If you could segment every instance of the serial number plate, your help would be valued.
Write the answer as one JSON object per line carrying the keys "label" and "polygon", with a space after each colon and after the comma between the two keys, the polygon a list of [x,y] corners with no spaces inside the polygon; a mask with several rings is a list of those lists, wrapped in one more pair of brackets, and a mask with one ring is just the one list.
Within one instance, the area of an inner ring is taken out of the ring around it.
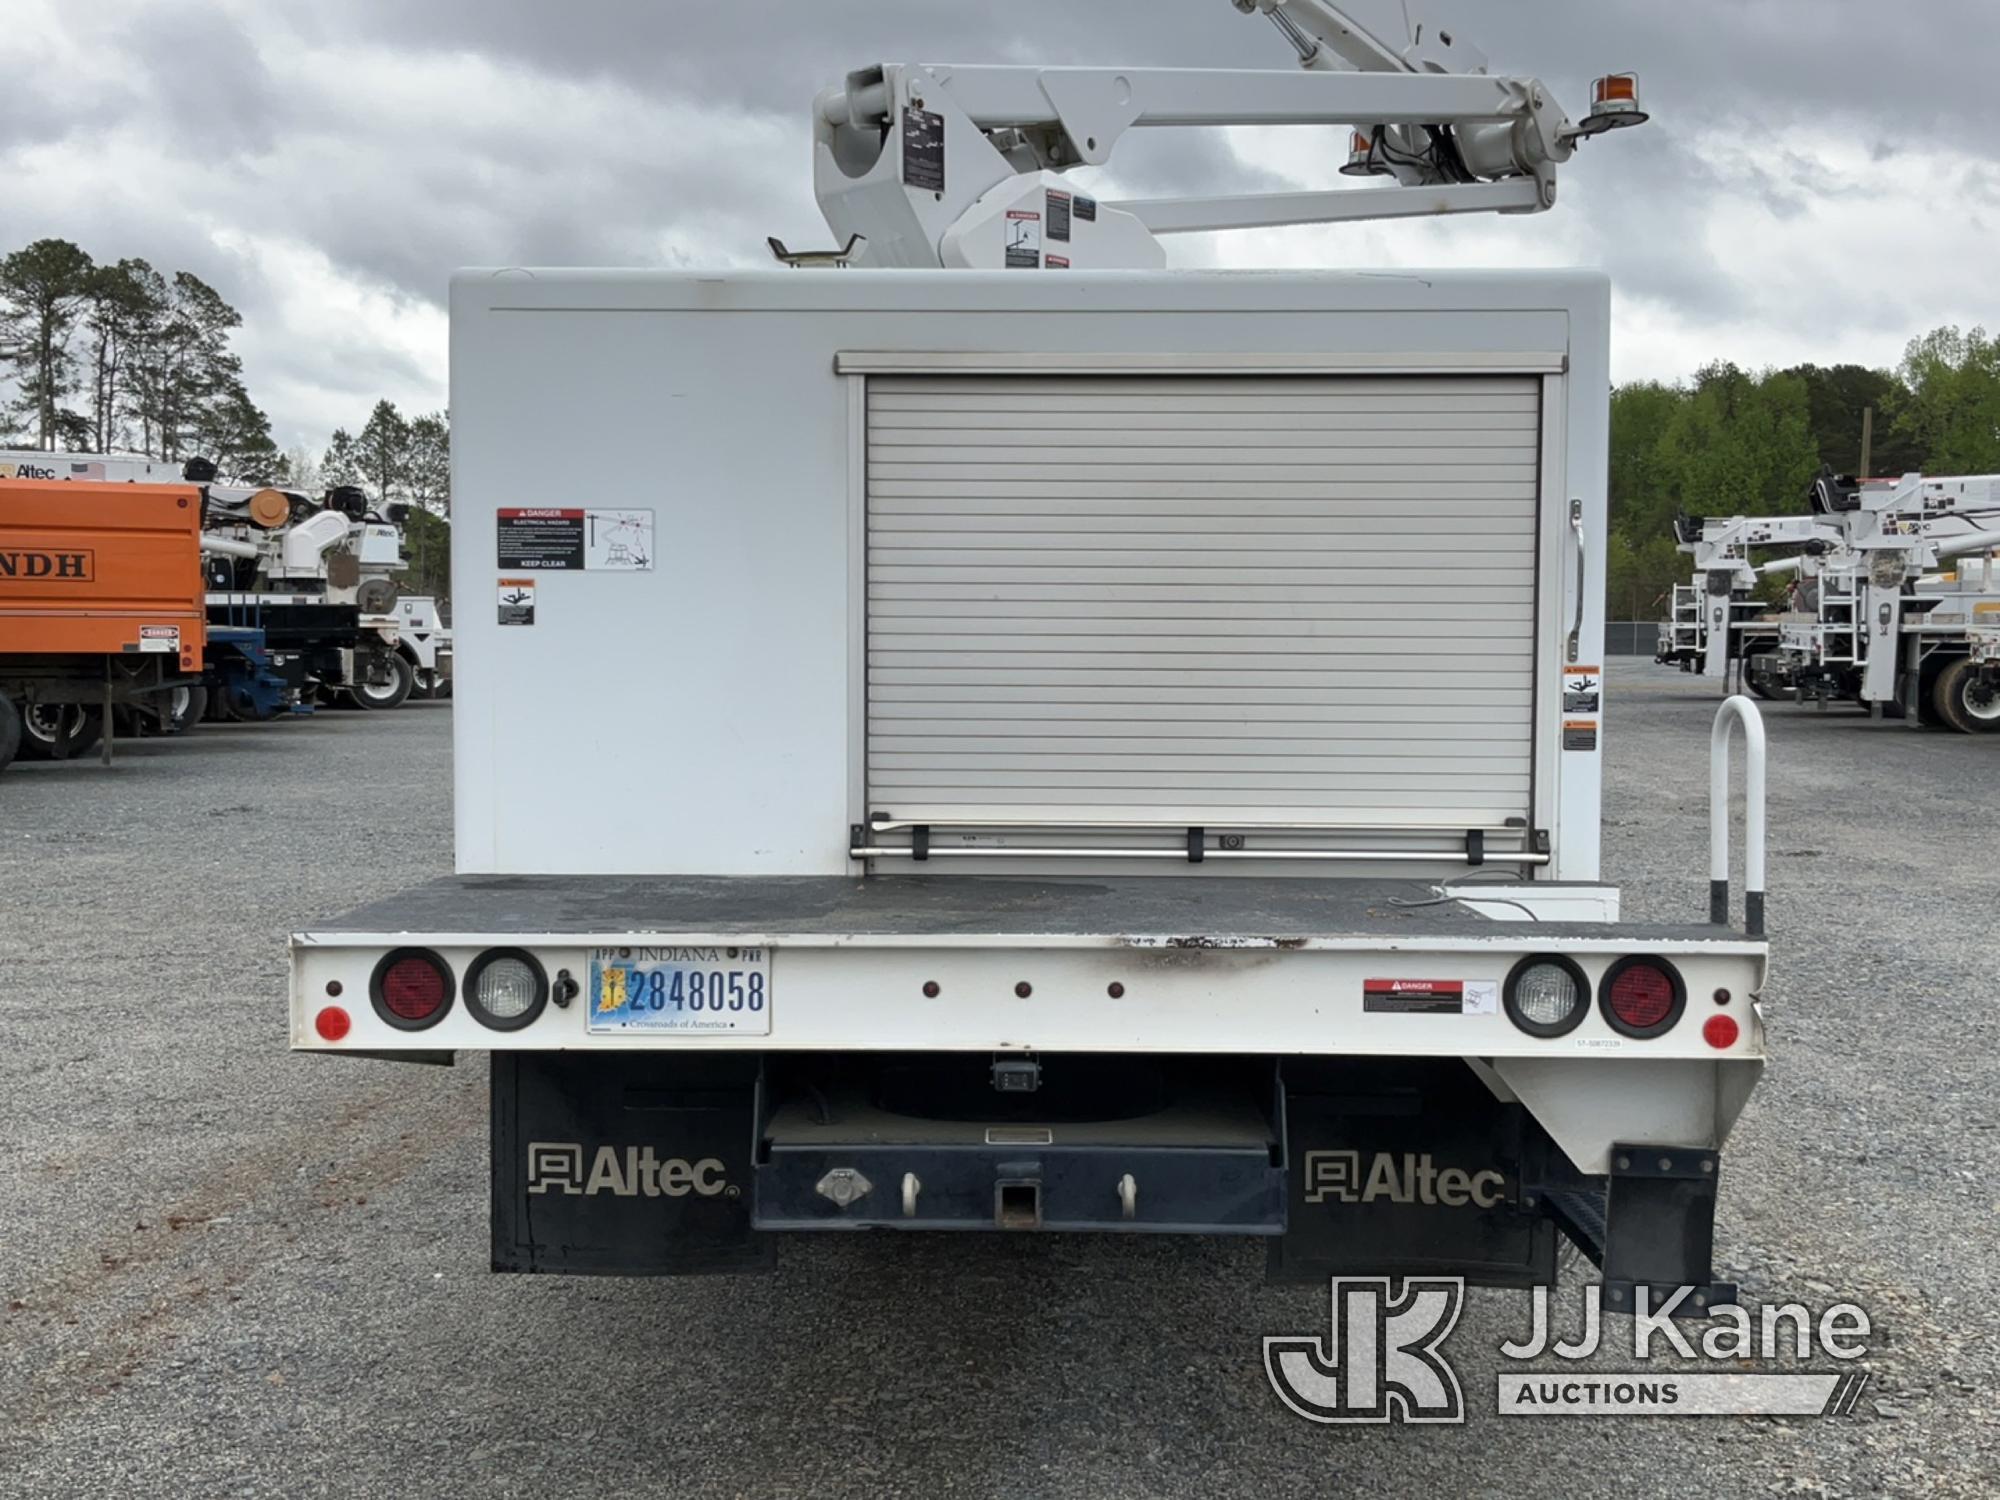
{"label": "serial number plate", "polygon": [[647,948],[598,949],[591,954],[589,1032],[769,1035],[771,1028],[770,948]]}

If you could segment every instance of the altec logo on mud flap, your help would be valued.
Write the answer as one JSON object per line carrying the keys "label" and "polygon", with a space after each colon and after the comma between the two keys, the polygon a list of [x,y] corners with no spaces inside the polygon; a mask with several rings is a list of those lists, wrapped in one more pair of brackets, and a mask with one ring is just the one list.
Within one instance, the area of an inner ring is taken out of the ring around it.
{"label": "altec logo on mud flap", "polygon": [[623,1197],[714,1197],[730,1193],[725,1163],[711,1156],[694,1161],[677,1157],[658,1157],[652,1146],[617,1148],[609,1145],[598,1148],[586,1176],[584,1147],[577,1142],[529,1142],[527,1154],[527,1192],[539,1195],[554,1191],[572,1196],[605,1193]]}
{"label": "altec logo on mud flap", "polygon": [[17,550],[0,552],[0,579],[10,579],[58,581],[90,581],[94,574],[94,553],[88,550],[54,552],[50,551]]}
{"label": "altec logo on mud flap", "polygon": [[1504,1174],[1490,1169],[1470,1172],[1460,1168],[1438,1169],[1430,1154],[1377,1152],[1368,1161],[1364,1176],[1362,1154],[1352,1150],[1308,1151],[1304,1159],[1305,1201],[1309,1203],[1337,1202],[1491,1208],[1507,1200]]}

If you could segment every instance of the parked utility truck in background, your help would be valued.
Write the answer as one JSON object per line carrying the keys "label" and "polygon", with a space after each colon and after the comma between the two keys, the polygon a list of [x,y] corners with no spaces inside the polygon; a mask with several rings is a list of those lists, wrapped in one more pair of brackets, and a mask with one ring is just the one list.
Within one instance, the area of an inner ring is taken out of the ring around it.
{"label": "parked utility truck in background", "polygon": [[0,768],[19,754],[34,758],[68,758],[100,745],[108,760],[116,710],[159,716],[173,691],[199,683],[204,645],[199,492],[190,485],[118,485],[0,477]]}
{"label": "parked utility truck in background", "polygon": [[259,691],[241,692],[240,658],[225,651],[225,664],[208,674],[222,701],[260,710],[274,701],[336,698],[368,709],[401,705],[421,676],[439,681],[435,609],[410,614],[411,638],[402,637],[395,577],[405,566],[402,525],[408,507],[396,503],[374,508],[362,489],[335,485],[316,500],[293,488],[216,483],[216,465],[204,458],[170,462],[141,455],[0,450],[0,475],[76,485],[186,483],[199,486],[208,574],[207,612],[222,639],[256,654],[265,683]]}
{"label": "parked utility truck in background", "polygon": [[[1600,1260],[1613,1309],[1688,1286],[1691,1307],[1728,1299],[1710,1264],[1719,1153],[1764,1066],[1760,730],[1740,698],[1753,764],[1747,931],[1728,927],[1726,845],[1718,842],[1705,921],[1629,923],[1599,866],[1607,417],[1609,286],[1591,272],[1171,273],[1157,236],[1174,230],[1552,205],[1557,168],[1586,136],[1642,117],[1630,78],[1605,79],[1580,125],[1534,79],[1489,77],[1471,49],[1434,30],[1384,42],[1317,0],[1259,0],[1307,64],[1301,73],[885,66],[851,74],[816,105],[816,181],[840,250],[778,255],[801,270],[461,272],[451,289],[458,873],[293,936],[290,1029],[295,1049],[402,1059],[491,1056],[493,1266],[518,1271],[651,1273],[765,1267],[784,1233],[881,1228],[1235,1233],[1266,1238],[1273,1275],[1430,1271],[1506,1285],[1548,1280],[1561,1233]],[[1067,177],[1138,126],[1354,122],[1353,165],[1394,181],[1354,192],[1124,204],[1096,200]],[[638,428],[673,454],[653,477],[597,494],[549,479],[536,448],[550,429],[609,445]]]}

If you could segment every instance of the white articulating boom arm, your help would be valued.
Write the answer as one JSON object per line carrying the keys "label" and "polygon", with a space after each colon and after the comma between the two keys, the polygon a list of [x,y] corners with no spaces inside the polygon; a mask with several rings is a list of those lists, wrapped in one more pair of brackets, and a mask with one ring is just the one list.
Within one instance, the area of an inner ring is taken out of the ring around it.
{"label": "white articulating boom arm", "polygon": [[[814,111],[816,189],[823,213],[846,251],[795,257],[775,241],[772,248],[787,261],[850,259],[856,264],[988,268],[1149,268],[1165,264],[1158,234],[1475,212],[1536,212],[1554,205],[1557,169],[1581,138],[1644,120],[1630,74],[1599,79],[1591,113],[1574,124],[1538,80],[1488,75],[1484,57],[1446,32],[1415,24],[1400,52],[1325,0],[1231,0],[1240,11],[1267,14],[1299,54],[1302,71],[1072,68],[887,64],[858,72],[820,95]],[[1104,164],[1125,132],[1137,126],[1355,125],[1344,174],[1387,177],[1393,184],[1379,188],[1100,203],[1072,189],[1061,174],[1077,166]]]}

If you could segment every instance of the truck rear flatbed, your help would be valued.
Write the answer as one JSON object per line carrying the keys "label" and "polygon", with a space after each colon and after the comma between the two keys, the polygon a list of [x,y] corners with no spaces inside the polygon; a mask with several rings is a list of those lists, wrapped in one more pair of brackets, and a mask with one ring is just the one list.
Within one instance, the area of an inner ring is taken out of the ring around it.
{"label": "truck rear flatbed", "polygon": [[[1463,899],[1418,882],[1253,877],[1216,881],[1139,876],[1087,878],[896,875],[867,877],[448,876],[295,935],[292,1044],[303,1049],[414,1053],[456,1048],[507,1050],[1038,1051],[1509,1057],[1538,1060],[1685,1059],[1707,1069],[1723,1057],[1755,1065],[1763,1041],[1754,1001],[1765,945],[1719,926],[1528,919],[1612,896],[1603,886],[1540,883],[1457,887]],[[1513,972],[1552,955],[1573,966],[1587,997],[1621,961],[1643,954],[1670,967],[1682,989],[1670,1020],[1636,1037],[1603,1007],[1591,1007],[1551,1034],[1518,1023]],[[619,999],[627,982],[614,969],[740,974],[731,984],[756,986],[755,1004],[721,1013],[673,995],[663,1015],[641,1018]],[[502,1024],[455,997],[470,990],[489,954],[532,967],[538,998]],[[447,997],[418,1024],[396,1013],[383,988],[395,957],[415,952],[435,964]],[[1724,1047],[1702,1022],[1725,1015],[1736,1028]],[[336,1001],[343,1017],[329,1037],[318,1015]]]}
{"label": "truck rear flatbed", "polygon": [[[461,933],[712,932],[716,934],[1052,936],[1139,934],[1192,947],[1297,939],[1382,941],[1404,936],[1520,942],[1504,921],[1527,921],[1525,912],[1484,914],[1455,899],[1438,903],[1428,881],[1260,877],[1196,882],[1143,876],[1087,878],[915,875],[856,878],[803,876],[446,876],[314,925],[314,935],[424,930]],[[1542,921],[1533,930],[1548,937],[1620,940],[1628,946],[1656,942],[1737,942],[1741,934],[1708,923],[1652,924]],[[1535,882],[1529,894],[1539,906],[1568,896],[1600,903],[1614,892],[1600,884]],[[1462,883],[1452,889],[1464,899],[1499,904],[1523,889],[1511,880],[1504,887]]]}

